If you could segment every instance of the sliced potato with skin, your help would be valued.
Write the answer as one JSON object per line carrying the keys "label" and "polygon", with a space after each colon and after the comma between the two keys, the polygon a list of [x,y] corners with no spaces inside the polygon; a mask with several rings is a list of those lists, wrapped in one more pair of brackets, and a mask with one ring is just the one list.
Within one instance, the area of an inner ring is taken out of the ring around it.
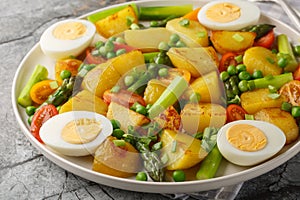
{"label": "sliced potato with skin", "polygon": [[124,39],[127,45],[137,48],[143,52],[146,52],[157,51],[160,42],[165,42],[167,43],[170,39],[171,34],[173,33],[165,28],[150,28],[148,29],[132,30],[128,30],[124,31]]}
{"label": "sliced potato with skin", "polygon": [[282,95],[275,99],[270,97],[270,93],[268,88],[261,88],[263,89],[258,89],[250,91],[244,92],[242,94],[240,98],[241,98],[241,105],[245,110],[248,114],[253,114],[264,108],[268,108],[275,107],[280,108],[282,104],[282,103],[286,101],[285,97],[283,96]]}
{"label": "sliced potato with skin", "polygon": [[125,178],[133,176],[142,169],[141,166],[142,166],[140,157],[139,153],[130,143],[126,142],[124,146],[116,146],[113,141],[117,139],[117,138],[110,136],[98,147],[95,153],[92,169],[95,171],[113,176]]}
{"label": "sliced potato with skin", "polygon": [[204,103],[197,104],[195,103],[189,103],[184,106],[184,107],[181,112],[181,120],[183,129],[189,133],[190,134],[194,134],[198,132],[203,132],[206,127],[212,127],[219,128],[225,124],[226,120],[226,109],[222,106],[218,104]]}
{"label": "sliced potato with skin", "polygon": [[261,70],[264,76],[269,75],[277,75],[281,74],[282,70],[277,64],[277,56],[270,50],[266,48],[262,47],[251,47],[245,51],[243,58],[243,62],[246,66],[247,67],[247,71],[251,74],[256,70]]}
{"label": "sliced potato with skin", "polygon": [[185,26],[181,26],[180,21],[184,19],[182,18],[176,18],[167,22],[166,27],[166,29],[170,30],[171,32],[176,33],[180,36],[181,40],[182,41],[189,47],[198,47],[200,46],[205,47],[209,46],[208,32],[205,27],[201,25],[198,21],[189,20],[189,25]]}
{"label": "sliced potato with skin", "polygon": [[100,98],[96,96],[90,92],[86,90],[83,90],[81,91],[71,98],[65,103],[63,104],[59,110],[59,113],[62,113],[70,111],[79,111],[81,110],[86,111],[90,111],[98,113],[103,115],[107,115],[106,114],[108,107],[106,103]]}
{"label": "sliced potato with skin", "polygon": [[97,32],[104,37],[107,38],[120,33],[130,28],[130,23],[128,23],[129,18],[130,19],[132,23],[138,23],[138,17],[137,17],[133,8],[130,4],[127,7],[107,17],[96,22],[95,23]]}
{"label": "sliced potato with skin", "polygon": [[254,42],[256,35],[256,33],[252,32],[229,31],[212,31],[211,36],[211,40],[217,52],[221,54],[225,54],[226,52],[230,52],[241,53],[252,46]]}
{"label": "sliced potato with skin", "polygon": [[256,112],[254,116],[255,120],[265,121],[273,124],[280,128],[284,133],[286,137],[286,144],[289,144],[296,140],[299,136],[299,128],[294,118],[289,112],[284,111],[279,108],[264,108],[257,112]]}
{"label": "sliced potato with skin", "polygon": [[147,117],[132,110],[126,107],[114,102],[111,102],[108,107],[107,116],[108,119],[114,119],[119,121],[121,125],[121,129],[125,132],[129,131],[128,130],[128,126],[135,126],[133,127],[141,126],[141,125],[149,123],[150,121]]}
{"label": "sliced potato with skin", "polygon": [[197,78],[212,71],[216,71],[218,69],[219,61],[217,54],[215,51],[213,47],[198,47],[196,48],[170,48],[167,54],[169,57],[173,65],[177,68],[184,69],[190,72],[192,77]]}
{"label": "sliced potato with skin", "polygon": [[222,97],[224,97],[224,90],[220,82],[219,75],[215,70],[196,79],[191,83],[190,87],[184,95],[185,98],[188,99],[192,93],[196,93],[200,94],[200,102],[209,103],[221,103],[222,101]]}
{"label": "sliced potato with skin", "polygon": [[201,146],[201,141],[189,135],[179,132],[167,129],[164,129],[161,136],[161,140],[163,145],[162,152],[162,156],[167,155],[168,159],[166,169],[169,170],[187,169],[195,165],[201,161],[206,157],[207,153]]}

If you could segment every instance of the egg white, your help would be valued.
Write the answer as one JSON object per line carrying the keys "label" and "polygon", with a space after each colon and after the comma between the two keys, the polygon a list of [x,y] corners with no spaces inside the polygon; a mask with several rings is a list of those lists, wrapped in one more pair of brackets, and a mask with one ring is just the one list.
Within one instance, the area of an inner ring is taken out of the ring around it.
{"label": "egg white", "polygon": [[[222,127],[219,131],[217,137],[217,145],[221,153],[228,161],[237,165],[244,166],[250,166],[258,164],[270,158],[274,155],[280,151],[285,144],[286,138],[284,132],[276,126],[270,123],[261,121],[249,120],[239,120],[227,124]],[[228,129],[232,126],[238,124],[248,124],[256,127],[262,131],[265,135],[267,139],[267,145],[262,149],[257,151],[251,152],[243,151],[236,148],[230,144],[226,137],[226,133]]]}
{"label": "egg white", "polygon": [[[96,29],[94,24],[86,20],[74,19],[68,19],[70,20],[66,20],[58,22],[49,27],[42,35],[40,39],[40,45],[42,50],[45,55],[55,60],[69,57],[70,56],[77,56],[85,50],[90,44],[91,43],[96,32]],[[53,34],[54,29],[59,25],[62,24],[67,23],[70,22],[78,22],[83,24],[86,28],[86,33],[82,36],[76,39],[70,40],[64,40],[56,38]]]}
{"label": "egg white", "polygon": [[[97,113],[85,111],[72,111],[64,113],[55,116],[46,121],[42,126],[40,130],[40,136],[43,142],[50,147],[60,153],[64,155],[71,156],[84,156],[93,154],[96,150],[99,145],[111,134],[113,129],[110,120],[104,116]],[[102,129],[98,136],[92,141],[88,143],[82,144],[72,144],[67,142],[63,140],[61,136],[61,132],[64,126],[68,123],[73,120],[79,119],[84,118],[95,119],[101,122]]]}
{"label": "egg white", "polygon": [[[247,26],[256,24],[258,21],[260,17],[260,9],[254,4],[246,1],[236,0],[216,0],[218,1],[213,1],[206,4],[201,8],[198,14],[198,19],[201,24],[212,30],[225,30],[232,31],[239,30]],[[230,3],[239,7],[240,9],[241,14],[239,18],[235,20],[226,23],[222,23],[214,21],[211,20],[206,17],[206,12],[210,7],[220,3]]]}

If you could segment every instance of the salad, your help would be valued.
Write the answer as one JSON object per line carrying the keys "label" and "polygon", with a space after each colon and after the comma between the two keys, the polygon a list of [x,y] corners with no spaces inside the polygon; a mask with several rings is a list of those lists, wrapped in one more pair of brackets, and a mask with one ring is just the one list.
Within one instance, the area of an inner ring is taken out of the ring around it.
{"label": "salad", "polygon": [[[72,19],[59,22],[48,28],[41,37],[40,44],[43,53],[55,62],[54,66],[37,65],[18,97],[18,104],[24,108],[28,117],[28,127],[33,136],[40,142],[62,155],[79,157],[93,156],[92,170],[113,176],[125,178],[133,177],[141,181],[183,181],[209,179],[216,176],[222,159],[239,166],[252,166],[260,164],[278,153],[283,147],[296,141],[299,137],[300,97],[300,66],[298,60],[300,53],[300,45],[290,43],[288,35],[276,33],[276,26],[269,24],[259,24],[260,10],[253,4],[236,0],[218,0],[206,4],[202,7],[196,8],[190,5],[151,7],[139,7],[133,3],[119,6],[88,16],[84,19]],[[47,72],[50,67],[54,68],[55,73],[53,77]]]}

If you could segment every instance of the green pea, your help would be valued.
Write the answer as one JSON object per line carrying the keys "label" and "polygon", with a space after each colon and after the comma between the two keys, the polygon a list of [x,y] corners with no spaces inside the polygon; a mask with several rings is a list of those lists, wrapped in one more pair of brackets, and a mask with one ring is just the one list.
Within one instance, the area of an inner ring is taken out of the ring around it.
{"label": "green pea", "polygon": [[292,106],[292,104],[287,102],[283,102],[281,106],[281,110],[288,111],[286,112],[291,112]]}
{"label": "green pea", "polygon": [[98,41],[95,43],[95,47],[98,49],[104,45],[104,42],[102,41]]}
{"label": "green pea", "polygon": [[121,126],[120,122],[117,120],[114,119],[110,120],[113,127],[113,129],[119,129]]}
{"label": "green pea", "polygon": [[27,106],[25,110],[25,111],[28,116],[32,116],[35,112],[36,111],[36,107],[32,106]]}
{"label": "green pea", "polygon": [[148,177],[147,179],[147,174],[144,172],[138,172],[136,176],[136,180],[141,181],[147,181]]}
{"label": "green pea", "polygon": [[121,139],[125,133],[124,131],[118,128],[116,129],[114,129],[112,133],[112,136],[117,137],[115,138]]}
{"label": "green pea", "polygon": [[175,33],[171,35],[170,38],[170,42],[174,43],[174,44],[180,40],[180,36],[177,34]]}
{"label": "green pea", "polygon": [[138,24],[134,23],[133,22],[130,26],[130,29],[135,30],[139,30],[140,28]]}
{"label": "green pea", "polygon": [[151,21],[150,23],[150,27],[157,27],[159,23],[157,22],[159,21]]}
{"label": "green pea", "polygon": [[165,68],[161,68],[158,70],[158,74],[160,77],[164,77],[168,76],[168,69],[164,67]]}
{"label": "green pea", "polygon": [[245,92],[248,91],[248,84],[247,80],[241,80],[238,85],[238,87],[241,92]]}
{"label": "green pea", "polygon": [[285,66],[289,63],[288,62],[287,58],[283,57],[280,57],[277,62],[278,66],[281,68],[287,67]]}
{"label": "green pea", "polygon": [[68,70],[62,70],[60,74],[61,79],[63,80],[71,77],[71,72]]}
{"label": "green pea", "polygon": [[125,75],[124,82],[125,86],[127,86],[127,87],[133,84],[135,80],[133,76],[131,75],[127,75],[126,77]]}
{"label": "green pea", "polygon": [[122,48],[123,49],[118,49],[116,52],[116,56],[118,56],[126,53],[126,49]]}
{"label": "green pea", "polygon": [[121,87],[119,85],[115,85],[117,86],[112,87],[110,91],[113,93],[118,93],[120,91]]}
{"label": "green pea", "polygon": [[237,71],[239,72],[246,71],[246,65],[242,64],[240,64],[236,66]]}
{"label": "green pea", "polygon": [[30,126],[32,122],[32,120],[34,115],[32,115],[28,117],[27,121]]}
{"label": "green pea", "polygon": [[158,46],[159,51],[160,50],[167,51],[169,50],[169,47],[167,43],[165,42],[160,42]]}
{"label": "green pea", "polygon": [[121,44],[125,44],[125,40],[121,37],[117,37],[115,41],[116,42]]}
{"label": "green pea", "polygon": [[178,43],[177,41],[175,46],[178,47],[186,47],[186,44],[182,41],[179,40]]}
{"label": "green pea", "polygon": [[228,77],[230,77],[228,72],[226,71],[224,71],[220,73],[220,79],[224,82],[230,78]]}
{"label": "green pea", "polygon": [[139,104],[139,105],[136,106],[136,110],[135,111],[140,114],[145,115],[147,114],[147,110],[146,107]]}
{"label": "green pea", "polygon": [[291,110],[291,113],[293,117],[300,117],[300,106],[293,106]]}
{"label": "green pea", "polygon": [[106,47],[104,46],[102,46],[99,48],[99,52],[101,56],[106,56],[107,52]]}
{"label": "green pea", "polygon": [[263,78],[263,74],[261,70],[255,70],[252,75],[252,78],[255,79]]}
{"label": "green pea", "polygon": [[116,57],[116,53],[112,51],[110,52],[108,52],[106,56],[108,60],[109,59]]}
{"label": "green pea", "polygon": [[182,170],[175,170],[173,173],[173,178],[175,182],[181,182],[186,180],[185,172]]}
{"label": "green pea", "polygon": [[239,73],[238,76],[240,80],[250,80],[251,78],[251,77],[250,73],[246,71],[243,71]]}
{"label": "green pea", "polygon": [[234,65],[230,65],[229,67],[228,65],[227,71],[229,75],[236,75],[237,74],[237,70],[235,66]]}
{"label": "green pea", "polygon": [[108,52],[112,52],[114,49],[114,45],[112,41],[108,40],[105,44],[104,46],[107,53]]}
{"label": "green pea", "polygon": [[113,42],[117,39],[116,38],[115,36],[111,36],[108,40],[108,41]]}

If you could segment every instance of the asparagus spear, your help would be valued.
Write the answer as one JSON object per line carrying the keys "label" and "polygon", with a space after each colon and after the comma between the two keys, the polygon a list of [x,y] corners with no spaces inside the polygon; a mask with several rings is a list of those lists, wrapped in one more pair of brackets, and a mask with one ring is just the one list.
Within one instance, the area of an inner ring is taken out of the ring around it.
{"label": "asparagus spear", "polygon": [[281,34],[277,36],[278,45],[279,57],[287,57],[288,61],[288,64],[284,67],[284,71],[289,72],[294,72],[298,65],[298,63],[294,55],[291,44],[289,43],[287,35],[283,34]]}

